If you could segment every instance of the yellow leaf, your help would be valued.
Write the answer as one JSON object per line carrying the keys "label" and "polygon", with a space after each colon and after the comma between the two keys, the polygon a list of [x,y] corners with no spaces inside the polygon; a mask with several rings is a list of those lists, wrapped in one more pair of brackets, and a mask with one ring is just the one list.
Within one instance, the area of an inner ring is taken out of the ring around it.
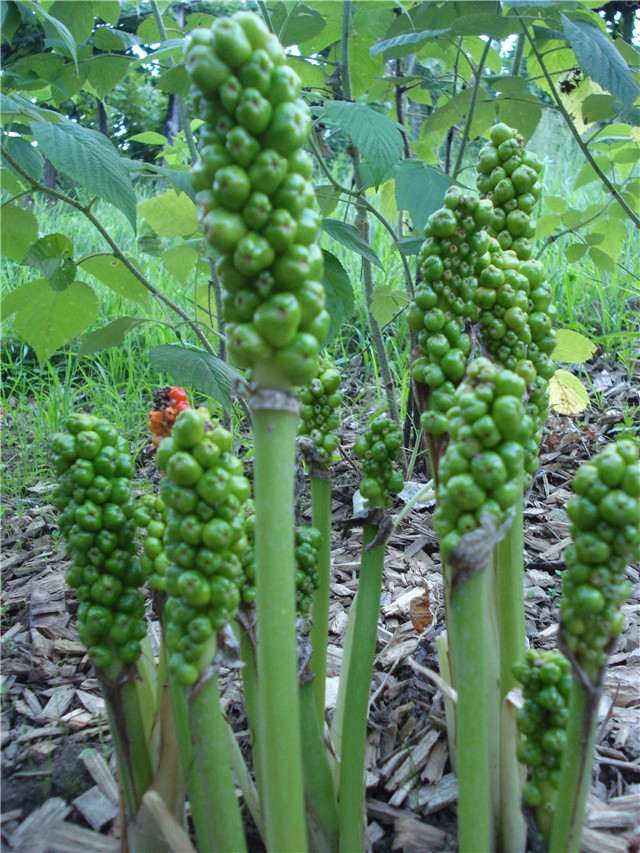
{"label": "yellow leaf", "polygon": [[589,405],[589,398],[586,388],[580,379],[567,371],[558,368],[550,380],[549,385],[550,408],[559,414],[568,415],[575,415],[584,411]]}

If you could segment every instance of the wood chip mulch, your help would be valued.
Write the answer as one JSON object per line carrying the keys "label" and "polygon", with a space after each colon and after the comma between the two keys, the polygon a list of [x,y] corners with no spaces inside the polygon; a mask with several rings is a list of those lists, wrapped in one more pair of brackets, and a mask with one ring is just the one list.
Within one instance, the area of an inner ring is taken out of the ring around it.
{"label": "wood chip mulch", "polygon": [[[36,485],[18,507],[4,504],[2,579],[2,812],[0,830],[4,849],[34,853],[82,853],[119,851],[118,792],[110,757],[110,738],[98,685],[74,629],[75,595],[63,583],[68,561],[58,537],[55,512],[46,500],[52,484]],[[449,763],[443,692],[447,689],[438,676],[436,638],[443,629],[442,581],[437,538],[431,525],[432,505],[413,510],[394,534],[387,548],[367,746],[367,785],[368,843],[371,850],[451,851],[456,849],[455,810],[458,785]],[[563,551],[569,540],[565,508],[574,471],[619,431],[622,418],[638,412],[638,385],[621,370],[597,362],[588,368],[595,395],[589,410],[577,418],[550,415],[539,470],[525,512],[525,591],[527,635],[532,646],[551,649],[556,643],[558,600]],[[634,591],[624,607],[625,626],[609,662],[602,701],[592,786],[587,808],[583,846],[584,853],[621,853],[640,850],[640,570],[635,565],[627,569]],[[345,629],[358,578],[360,531],[338,532],[333,541],[333,572],[329,656],[328,708],[335,705]],[[338,522],[350,514],[356,474],[346,458],[335,470],[334,519]],[[230,676],[223,701],[236,707],[240,700],[240,684]],[[352,445],[351,422],[344,423],[344,447]]]}

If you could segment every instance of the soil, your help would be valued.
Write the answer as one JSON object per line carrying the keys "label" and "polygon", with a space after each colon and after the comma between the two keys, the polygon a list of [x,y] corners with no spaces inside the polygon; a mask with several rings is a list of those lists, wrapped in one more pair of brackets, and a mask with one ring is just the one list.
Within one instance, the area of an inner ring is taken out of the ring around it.
{"label": "soil", "polygon": [[[113,776],[109,782],[111,742],[97,683],[74,628],[75,596],[63,583],[68,561],[58,537],[55,514],[47,499],[52,484],[44,482],[12,501],[3,497],[2,718],[2,838],[7,850],[71,853],[76,850],[118,851],[118,810],[113,801]],[[455,779],[449,762],[443,694],[439,680],[436,641],[443,628],[442,587],[437,538],[431,526],[433,503],[413,510],[392,536],[386,555],[367,751],[368,846],[373,850],[456,850]],[[555,647],[562,554],[569,538],[565,507],[574,470],[619,433],[625,419],[628,431],[638,431],[638,378],[598,361],[589,365],[592,398],[589,410],[577,417],[551,415],[546,428],[540,467],[525,510],[525,595],[528,642],[539,648]],[[640,570],[631,565],[632,596],[624,606],[625,627],[612,654],[604,687],[591,793],[587,808],[583,850],[604,853],[640,850]],[[330,710],[337,680],[348,613],[356,587],[361,532],[340,523],[353,512],[352,501],[357,481],[350,450],[360,424],[349,414],[343,424],[343,458],[334,470],[334,534],[328,689]],[[248,747],[239,679],[231,672],[225,677],[223,701],[244,750]],[[139,479],[156,479],[149,453],[142,455]],[[301,498],[302,518],[308,522],[308,496]],[[262,849],[254,834],[251,850]],[[357,379],[346,379],[358,393]],[[11,412],[5,413],[5,426],[10,427]],[[20,460],[4,458],[4,467]]]}

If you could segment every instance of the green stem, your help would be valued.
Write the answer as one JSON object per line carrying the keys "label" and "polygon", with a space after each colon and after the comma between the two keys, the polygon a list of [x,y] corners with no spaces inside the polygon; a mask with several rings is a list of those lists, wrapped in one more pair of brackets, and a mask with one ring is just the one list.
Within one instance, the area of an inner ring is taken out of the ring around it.
{"label": "green stem", "polygon": [[255,785],[249,774],[234,732],[230,724],[225,720],[228,748],[231,767],[236,776],[247,807],[261,836],[264,837],[264,829],[261,810]]}
{"label": "green stem", "polygon": [[307,849],[304,807],[297,663],[294,555],[294,513],[293,509],[297,413],[288,409],[269,408],[267,403],[257,408],[251,399],[255,446],[255,464],[254,468],[256,523],[257,655],[260,751],[265,783],[262,790],[267,849],[271,851],[300,853]]}
{"label": "green stem", "polygon": [[215,355],[215,351],[198,325],[185,311],[151,283],[137,268],[120,249],[117,243],[94,215],[89,208],[73,198],[43,184],[31,177],[11,156],[4,146],[1,146],[2,155],[15,171],[28,181],[33,190],[44,193],[65,203],[82,213],[91,223],[112,250],[114,256],[118,258],[135,278],[150,292],[154,298],[165,305],[182,319],[196,336],[202,345],[211,355]]}
{"label": "green stem", "polygon": [[[453,771],[457,772],[456,737],[456,710],[455,705],[450,696],[443,695],[448,746],[449,750],[449,758]],[[444,631],[437,636],[436,643],[440,676],[453,688],[451,673],[447,632]]]}
{"label": "green stem", "polygon": [[229,754],[225,719],[221,707],[217,674],[206,673],[204,682],[200,681],[190,693],[188,701],[195,767],[199,777],[201,790],[205,792],[211,817],[210,823],[212,832],[208,847],[219,853],[230,851],[241,853],[247,850],[240,810],[237,800],[233,778],[229,764]]}
{"label": "green stem", "polygon": [[307,822],[311,850],[320,853],[338,853],[338,813],[333,776],[324,746],[323,729],[319,726],[316,713],[315,698],[312,681],[306,681],[300,689],[303,757]]}
{"label": "green stem", "polygon": [[582,139],[570,115],[566,109],[547,69],[542,56],[538,50],[524,22],[516,8],[515,13],[519,19],[525,36],[529,42],[532,51],[540,67],[557,107],[582,153],[596,174],[627,215],[636,226],[640,228],[640,218],[625,200],[618,189],[602,170]]}
{"label": "green stem", "polygon": [[330,596],[331,549],[331,479],[320,478],[311,475],[312,525],[319,530],[322,536],[322,544],[318,554],[317,570],[319,581],[314,600],[312,614],[313,622],[310,636],[312,648],[312,652],[309,665],[314,676],[313,687],[317,717],[321,732],[325,731],[326,673],[328,638],[328,620]]}
{"label": "green stem", "polygon": [[384,544],[368,549],[378,533],[378,527],[367,523],[364,527],[361,567],[353,637],[353,648],[357,653],[351,655],[348,668],[341,755],[339,794],[340,853],[355,853],[363,850],[365,753],[368,710],[377,632],[384,561]]}
{"label": "green stem", "polygon": [[350,669],[357,609],[358,592],[357,590],[349,611],[347,625],[344,637],[343,651],[337,699],[330,730],[332,744],[336,755],[341,756],[344,725],[344,720],[347,697],[348,674]]}
{"label": "green stem", "polygon": [[484,67],[488,53],[491,47],[491,40],[487,40],[486,42],[475,73],[475,77],[471,100],[467,114],[464,129],[452,175],[455,180],[461,169],[463,158],[469,138],[471,125],[474,115]]}
{"label": "green stem", "polygon": [[488,565],[456,583],[450,564],[445,564],[445,578],[449,596],[447,628],[453,684],[457,693],[456,726],[456,745],[458,788],[458,837],[460,853],[489,853],[495,849],[495,818],[498,804],[499,736],[499,663],[495,608],[493,572]]}
{"label": "green stem", "polygon": [[564,749],[549,845],[549,853],[579,853],[584,811],[590,783],[598,720],[597,714],[599,695],[599,690],[583,683],[574,672],[569,707],[569,719],[566,732],[566,743]]}
{"label": "green stem", "polygon": [[189,713],[184,689],[175,683],[174,678],[168,675],[168,687],[172,704],[174,725],[176,730],[182,771],[187,783],[187,794],[199,849],[201,853],[206,853],[211,849],[210,840],[213,831],[210,825],[211,809],[207,800],[206,791],[202,784],[198,773],[194,765],[194,752],[189,719]]}
{"label": "green stem", "polygon": [[523,57],[525,37],[523,33],[519,33],[517,37],[516,45],[514,53],[513,63],[511,73],[513,77],[519,76]]}
{"label": "green stem", "polygon": [[506,700],[507,694],[517,684],[513,672],[513,666],[524,659],[526,640],[523,580],[524,568],[523,560],[524,548],[522,469],[518,478],[518,498],[512,523],[504,539],[499,542],[494,551],[494,562],[496,573],[499,642],[500,646],[500,684],[501,706],[500,739],[500,787],[499,834],[503,850],[524,851],[526,844],[526,827],[520,805],[521,790],[524,784],[523,769],[516,757],[518,735],[513,705]]}
{"label": "green stem", "polygon": [[263,777],[261,771],[262,763],[260,755],[259,719],[260,721],[256,665],[254,645],[248,632],[243,623],[239,621],[237,626],[239,636],[241,657],[244,665],[241,670],[245,704],[251,740],[254,773],[261,803],[263,807]]}

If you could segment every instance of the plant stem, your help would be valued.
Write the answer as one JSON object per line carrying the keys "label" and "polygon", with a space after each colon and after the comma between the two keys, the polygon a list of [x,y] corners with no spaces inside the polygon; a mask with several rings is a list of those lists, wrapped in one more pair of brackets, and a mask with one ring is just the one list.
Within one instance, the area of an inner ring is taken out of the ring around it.
{"label": "plant stem", "polygon": [[321,732],[324,732],[325,718],[327,650],[328,644],[328,620],[330,596],[331,552],[331,481],[327,471],[327,479],[311,475],[312,526],[319,530],[322,536],[322,544],[318,554],[317,570],[319,581],[313,604],[312,616],[313,622],[310,635],[312,650],[309,666],[314,676],[313,689],[317,717]]}
{"label": "plant stem", "polygon": [[566,732],[566,741],[564,749],[549,845],[549,853],[580,853],[583,816],[590,783],[598,719],[597,713],[600,691],[580,679],[574,669],[569,707],[569,719]]}
{"label": "plant stem", "polygon": [[317,719],[313,681],[306,681],[300,689],[304,778],[305,784],[305,798],[310,849],[323,853],[338,853],[338,813],[333,776],[325,749],[323,736],[324,720],[321,728]]}
{"label": "plant stem", "polygon": [[198,774],[202,791],[206,792],[212,832],[207,848],[221,853],[246,851],[246,844],[240,810],[236,795],[234,782],[229,764],[229,753],[227,741],[226,723],[221,707],[217,674],[206,672],[188,696],[188,702],[195,767]]}
{"label": "plant stem", "polygon": [[450,565],[444,562],[449,599],[447,629],[453,682],[458,698],[456,713],[456,745],[458,788],[458,837],[460,853],[490,853],[494,848],[495,820],[498,802],[499,739],[499,661],[495,609],[493,570],[487,565],[457,582]]}
{"label": "plant stem", "polygon": [[215,355],[214,349],[196,322],[178,305],[153,285],[135,266],[120,249],[118,245],[88,207],[61,192],[45,186],[31,177],[11,156],[2,145],[2,155],[15,171],[28,181],[33,190],[44,193],[65,203],[82,213],[100,234],[111,249],[115,257],[119,259],[136,279],[152,294],[154,298],[163,303],[181,318],[196,336],[202,345],[209,354]]}
{"label": "plant stem", "polygon": [[582,139],[570,115],[566,109],[549,73],[543,59],[534,42],[525,23],[516,9],[515,14],[520,20],[520,24],[546,80],[557,107],[582,153],[596,174],[627,215],[636,226],[640,228],[640,218],[625,200],[618,189],[602,170]]}
{"label": "plant stem", "polygon": [[235,774],[247,807],[261,836],[264,837],[264,829],[261,810],[255,785],[249,774],[234,732],[230,724],[225,720],[228,748],[231,768]]}
{"label": "plant stem", "polygon": [[344,637],[343,650],[337,700],[331,724],[331,741],[336,754],[341,756],[343,738],[344,720],[347,696],[348,673],[350,669],[357,608],[358,593],[357,590],[349,611],[347,625]]}
{"label": "plant stem", "polygon": [[363,850],[365,753],[368,710],[377,632],[384,561],[384,544],[368,549],[369,544],[373,542],[378,532],[377,526],[366,524],[363,531],[363,543],[360,576],[353,633],[353,644],[348,671],[343,673],[347,678],[342,739],[339,793],[340,853],[353,853]]}
{"label": "plant stem", "polygon": [[484,67],[488,53],[491,47],[491,41],[487,39],[475,73],[475,77],[471,100],[467,114],[464,129],[452,175],[455,180],[461,169],[463,158],[469,138],[471,125],[474,114]]}
{"label": "plant stem", "polygon": [[297,674],[294,550],[294,513],[293,508],[297,414],[290,409],[277,409],[276,402],[257,405],[255,394],[251,401],[255,446],[255,465],[254,469],[256,525],[257,651],[260,751],[265,781],[262,790],[267,849],[275,851],[298,853],[307,849],[304,809],[299,700]]}
{"label": "plant stem", "polygon": [[[456,710],[455,705],[450,696],[443,694],[447,737],[449,752],[449,759],[453,770],[457,773],[456,736]],[[453,688],[451,673],[449,647],[447,633],[448,632],[444,631],[437,636],[436,643],[440,676]]]}

